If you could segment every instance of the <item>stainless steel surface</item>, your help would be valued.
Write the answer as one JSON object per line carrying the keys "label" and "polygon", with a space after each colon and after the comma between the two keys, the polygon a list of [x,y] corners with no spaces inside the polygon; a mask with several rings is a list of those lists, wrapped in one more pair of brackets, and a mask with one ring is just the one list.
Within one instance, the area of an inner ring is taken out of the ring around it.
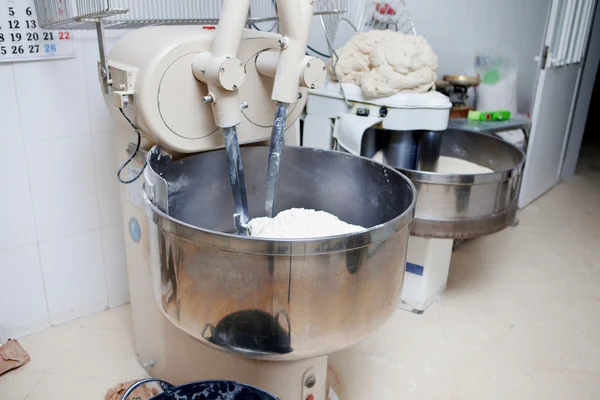
{"label": "stainless steel surface", "polygon": [[[145,194],[150,201],[163,212],[169,213],[169,185],[164,177],[156,173],[146,166],[144,170],[144,188]],[[150,162],[151,160],[156,170],[160,170],[164,168],[172,162],[171,155],[154,146],[147,154],[146,162]]]}
{"label": "stainless steel surface", "polygon": [[241,160],[240,150],[237,133],[237,128],[234,126],[232,127],[223,128],[225,148],[228,161],[228,173],[234,204],[235,213],[233,215],[233,224],[240,235],[247,235],[248,211],[248,204],[242,159]]}
{"label": "stainless steel surface", "polygon": [[385,131],[388,136],[387,144],[383,147],[384,160],[385,164],[400,169],[415,169],[416,165],[417,149],[416,131]]}
{"label": "stainless steel surface", "polygon": [[412,230],[413,235],[426,237],[463,239],[472,238],[499,231],[511,225],[515,218],[517,207],[517,198],[521,180],[522,169],[525,157],[521,151],[510,144],[490,135],[460,131],[450,130],[443,133],[442,138],[440,155],[462,159],[492,169],[494,173],[480,174],[450,174],[399,168],[403,173],[410,178],[417,188],[418,198]]}
{"label": "stainless steel surface", "polygon": [[[428,131],[386,131],[387,137],[387,143],[383,146],[384,160],[386,164],[400,169],[415,170],[436,171],[441,149],[442,132]],[[366,155],[364,154],[361,148],[361,155]]]}
{"label": "stainless steel surface", "polygon": [[443,132],[427,131],[423,131],[418,134],[417,156],[416,160],[417,170],[426,171],[437,171],[438,163],[440,155]]}
{"label": "stainless steel surface", "polygon": [[276,193],[276,189],[279,175],[280,163],[288,109],[289,105],[286,103],[278,102],[276,108],[269,149],[266,185],[265,216],[272,217]]}
{"label": "stainless steel surface", "polygon": [[447,75],[443,77],[443,80],[448,82],[452,85],[470,87],[475,87],[479,85],[480,79],[476,77],[472,77],[464,75]]}
{"label": "stainless steel surface", "polygon": [[[350,223],[369,227],[365,232],[335,237],[299,240],[271,240],[230,234],[232,202],[227,175],[227,158],[223,150],[201,153],[170,163],[155,149],[149,153],[147,173],[160,176],[168,183],[168,214],[146,197],[146,206],[149,217],[149,248],[155,292],[160,308],[173,324],[201,342],[216,348],[248,356],[272,360],[290,360],[314,357],[340,350],[358,342],[380,327],[396,310],[402,286],[408,237],[415,203],[414,186],[406,177],[392,169],[366,159],[342,153],[305,148],[284,147],[282,153],[276,212],[293,207],[302,207],[327,211]],[[247,185],[250,217],[262,216],[265,197],[264,183],[267,167],[268,147],[248,147],[241,150]]]}
{"label": "stainless steel surface", "polygon": [[[38,19],[41,27],[47,29],[93,29],[95,21],[102,19],[107,28],[137,28],[145,25],[166,24],[216,24],[221,16],[222,0],[181,0],[174,2],[161,2],[142,0],[35,0]],[[247,24],[277,20],[277,13],[273,0],[252,0]],[[314,15],[338,14],[346,10],[346,0],[318,0],[315,5]]]}

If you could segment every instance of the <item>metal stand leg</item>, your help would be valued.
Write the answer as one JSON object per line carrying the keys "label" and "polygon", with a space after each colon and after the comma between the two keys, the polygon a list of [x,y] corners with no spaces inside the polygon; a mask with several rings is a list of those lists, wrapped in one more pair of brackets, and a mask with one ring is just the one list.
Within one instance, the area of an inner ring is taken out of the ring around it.
{"label": "metal stand leg", "polygon": [[412,131],[389,131],[389,141],[387,145],[384,149],[384,153],[385,163],[395,168],[415,169],[417,153],[417,145],[415,139],[416,134]]}
{"label": "metal stand leg", "polygon": [[416,169],[421,171],[436,172],[441,150],[442,132],[426,131],[419,134],[417,156],[417,167]]}

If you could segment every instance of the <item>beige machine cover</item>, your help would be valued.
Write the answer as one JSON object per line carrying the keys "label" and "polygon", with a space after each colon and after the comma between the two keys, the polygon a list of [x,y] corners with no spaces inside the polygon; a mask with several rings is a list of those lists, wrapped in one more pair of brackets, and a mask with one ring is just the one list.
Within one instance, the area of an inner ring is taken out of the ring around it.
{"label": "beige machine cover", "polygon": [[[133,102],[126,110],[143,133],[145,149],[154,144],[178,153],[191,153],[223,147],[223,136],[214,121],[211,105],[204,103],[203,98],[209,94],[206,85],[195,78],[192,72],[192,63],[201,52],[210,52],[215,31],[205,29],[201,26],[165,26],[139,29],[122,38],[113,48],[108,57],[113,89],[133,95]],[[246,76],[244,83],[239,89],[240,107],[242,111],[242,123],[237,127],[240,144],[245,144],[270,139],[276,102],[272,100],[273,78],[259,73],[256,66],[257,56],[264,52],[278,48],[277,42],[281,35],[244,29],[244,35],[238,56],[245,68]],[[299,100],[291,105],[287,121],[287,127],[291,126],[299,117],[306,102],[307,89],[301,87],[298,91]],[[116,113],[117,107],[109,107]]]}

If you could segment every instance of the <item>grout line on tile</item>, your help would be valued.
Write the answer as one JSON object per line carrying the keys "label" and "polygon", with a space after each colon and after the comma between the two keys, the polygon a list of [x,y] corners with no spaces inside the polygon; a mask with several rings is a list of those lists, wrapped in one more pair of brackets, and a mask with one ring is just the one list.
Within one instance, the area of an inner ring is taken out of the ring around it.
{"label": "grout line on tile", "polygon": [[37,381],[25,395],[22,400],[26,400],[28,397],[39,384],[44,376],[48,373],[44,372],[43,371]]}
{"label": "grout line on tile", "polygon": [[[92,107],[91,98],[92,94],[89,89],[88,85],[90,76],[89,77],[90,72],[88,68],[83,68],[85,69],[86,91],[86,101],[88,110],[89,124],[90,133],[93,133],[92,111]],[[82,53],[83,62],[85,67],[87,65],[88,57],[86,57],[86,46],[83,35],[79,35],[79,39],[81,43]],[[98,71],[97,69],[93,69],[93,71]],[[98,59],[99,57],[99,49],[98,51]],[[99,87],[101,82],[98,82]],[[97,59],[96,63],[99,61]]]}
{"label": "grout line on tile", "polygon": [[17,83],[14,68],[14,63],[12,63],[11,68],[16,99],[15,103],[19,117],[19,122],[20,134],[25,160],[25,165],[27,176],[27,180],[30,198],[30,206],[35,228],[36,245],[38,264],[42,280],[46,313],[46,322],[47,326],[51,326],[50,313],[47,294],[46,281],[42,265],[38,227],[38,223],[37,221],[33,203],[34,199],[31,181],[31,177],[28,152],[26,144],[23,130],[22,113],[19,101],[18,100],[18,94]]}
{"label": "grout line on tile", "polygon": [[92,138],[93,134],[89,133],[84,133],[80,134],[76,134],[62,135],[48,138],[36,139],[31,139],[25,143],[30,145],[35,144],[44,144],[50,142],[54,142],[59,141],[76,138],[83,138],[88,137]]}
{"label": "grout line on tile", "polygon": [[54,241],[56,240],[69,238],[75,236],[81,235],[81,234],[93,232],[98,230],[99,232],[100,228],[100,224],[99,226],[83,230],[76,232],[58,236],[49,238],[48,239],[40,240],[39,243],[41,244]]}
{"label": "grout line on tile", "polygon": [[36,244],[38,262],[41,275],[42,279],[42,285],[44,293],[45,306],[47,314],[47,322],[48,326],[52,326],[52,321],[51,323],[49,304],[46,285],[46,280],[43,267],[42,264],[41,252],[40,248],[40,244],[39,240]]}
{"label": "grout line on tile", "polygon": [[93,167],[94,181],[96,188],[97,193],[95,198],[98,218],[98,221],[101,250],[102,263],[104,279],[105,286],[106,302],[107,308],[110,308],[110,300],[109,285],[107,273],[107,269],[105,251],[104,241],[102,232],[102,228],[100,219],[101,209],[100,211],[99,192],[100,190],[98,177],[99,175],[98,171],[98,167],[94,156],[95,154],[95,148],[93,134],[91,138],[92,155],[91,159]]}

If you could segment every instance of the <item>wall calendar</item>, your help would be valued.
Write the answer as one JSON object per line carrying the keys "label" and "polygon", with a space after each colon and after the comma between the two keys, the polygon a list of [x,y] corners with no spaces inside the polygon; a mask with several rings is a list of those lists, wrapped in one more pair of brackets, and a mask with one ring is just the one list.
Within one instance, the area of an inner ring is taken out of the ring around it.
{"label": "wall calendar", "polygon": [[0,0],[0,62],[11,62],[20,61],[43,60],[74,57],[75,53],[72,32],[68,30],[44,30],[40,28],[36,15],[34,0]]}

